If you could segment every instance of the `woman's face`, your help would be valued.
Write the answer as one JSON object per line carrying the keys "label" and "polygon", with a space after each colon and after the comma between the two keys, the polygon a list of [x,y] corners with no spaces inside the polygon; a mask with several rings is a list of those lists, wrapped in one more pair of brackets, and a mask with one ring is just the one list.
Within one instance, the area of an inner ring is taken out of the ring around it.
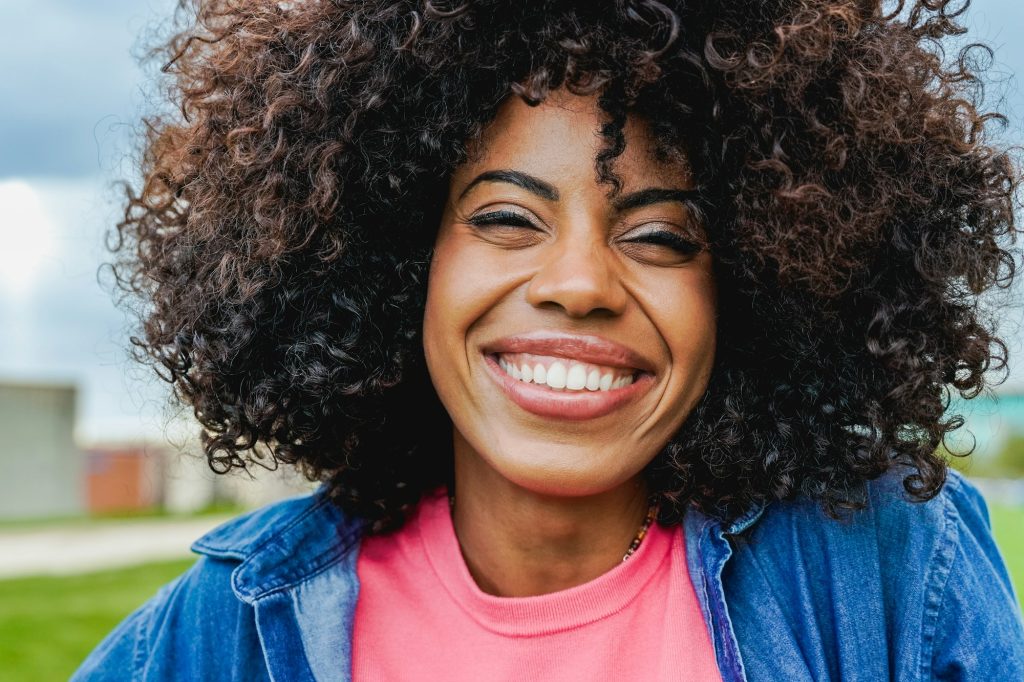
{"label": "woman's face", "polygon": [[425,357],[435,387],[454,424],[456,455],[471,457],[513,483],[541,494],[578,496],[602,493],[633,480],[674,434],[707,387],[715,351],[715,282],[703,232],[679,197],[693,185],[685,169],[656,162],[641,121],[630,119],[626,128],[626,147],[612,168],[623,183],[620,195],[609,199],[610,185],[598,183],[595,158],[603,143],[598,133],[602,120],[595,99],[557,91],[537,108],[511,97],[485,132],[479,151],[453,174],[430,271],[424,326]]}

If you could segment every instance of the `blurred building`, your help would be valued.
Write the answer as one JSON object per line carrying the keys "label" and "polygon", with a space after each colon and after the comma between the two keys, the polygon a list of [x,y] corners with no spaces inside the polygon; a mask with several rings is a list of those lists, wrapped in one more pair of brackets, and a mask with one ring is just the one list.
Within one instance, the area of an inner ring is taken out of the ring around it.
{"label": "blurred building", "polygon": [[217,474],[211,471],[200,449],[197,436],[193,441],[174,448],[168,448],[165,453],[163,469],[163,507],[171,513],[186,513],[196,511],[212,505],[227,504],[249,507],[258,507],[276,500],[310,491],[314,486],[299,475],[290,467],[282,466],[275,470],[269,470],[258,465],[252,465],[246,470],[234,470],[226,474]]}
{"label": "blurred building", "polygon": [[82,454],[75,445],[73,434],[75,421],[76,389],[74,385],[34,383],[0,383],[0,431],[3,435],[3,445],[0,452],[0,518],[18,518],[72,515],[85,512],[86,502],[82,482],[85,468]]}
{"label": "blurred building", "polygon": [[87,510],[91,513],[105,513],[160,508],[168,512],[181,514],[195,512],[217,505],[253,507],[310,490],[312,486],[285,466],[273,472],[254,465],[248,472],[236,470],[224,475],[213,474],[199,450],[198,438],[193,442],[175,445],[169,443],[131,442],[90,446],[85,453],[87,464],[86,486],[87,494]]}
{"label": "blurred building", "polygon": [[256,506],[310,490],[314,487],[285,466],[274,472],[254,465],[250,472],[236,471],[224,476],[212,473],[199,452],[197,436],[194,441],[176,446],[165,442],[92,443],[80,448],[74,441],[77,390],[73,384],[0,382],[0,432],[5,436],[0,458],[0,519],[46,518],[163,509],[172,513],[190,513],[215,505]]}
{"label": "blurred building", "polygon": [[91,447],[85,452],[86,464],[86,476],[85,481],[87,509],[90,513],[98,514],[148,509],[162,505],[164,494],[164,471],[166,456],[164,449],[141,443],[109,444]]}

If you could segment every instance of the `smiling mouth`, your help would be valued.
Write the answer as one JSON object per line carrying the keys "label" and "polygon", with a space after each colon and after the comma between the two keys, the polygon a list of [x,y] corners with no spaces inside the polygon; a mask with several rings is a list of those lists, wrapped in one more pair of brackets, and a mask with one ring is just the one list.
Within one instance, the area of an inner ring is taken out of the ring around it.
{"label": "smiling mouth", "polygon": [[606,366],[579,361],[569,358],[523,353],[498,353],[491,356],[504,373],[516,381],[546,387],[550,390],[569,393],[576,392],[605,392],[631,385],[636,379],[639,371],[632,368]]}
{"label": "smiling mouth", "polygon": [[[509,400],[525,411],[547,419],[577,421],[594,419],[608,415],[635,402],[648,392],[654,384],[654,374],[633,368],[615,367],[574,361],[570,358],[519,353],[487,353],[483,355],[488,373]],[[528,368],[526,373],[530,381],[524,380],[524,368]],[[588,388],[596,382],[596,389]],[[538,364],[541,369],[538,376]]]}

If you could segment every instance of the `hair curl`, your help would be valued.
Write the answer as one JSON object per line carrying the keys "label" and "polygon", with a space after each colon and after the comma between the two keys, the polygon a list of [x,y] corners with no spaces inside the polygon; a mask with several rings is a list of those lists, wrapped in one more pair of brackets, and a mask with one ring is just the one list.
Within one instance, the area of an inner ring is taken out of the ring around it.
{"label": "hair curl", "polygon": [[971,398],[990,385],[989,370],[1006,370],[1006,348],[978,301],[980,293],[1013,279],[1017,172],[1008,152],[989,141],[988,123],[1000,115],[982,112],[975,44],[948,60],[943,51],[965,7],[941,0],[887,8],[872,0],[690,2],[639,0],[592,2],[468,0],[457,5],[437,0],[181,0],[185,23],[163,48],[175,115],[147,119],[140,188],[128,191],[128,204],[113,246],[118,287],[145,305],[135,355],[155,367],[201,423],[204,451],[214,470],[286,462],[327,483],[337,504],[371,521],[376,530],[396,526],[425,490],[450,480],[451,425],[425,373],[421,335],[426,273],[450,174],[508,96],[539,104],[556,87],[599,96],[604,146],[596,160],[601,179],[619,189],[609,165],[623,150],[626,115],[645,118],[663,156],[686,159],[697,180],[720,291],[719,345],[709,390],[645,473],[669,521],[691,500],[714,513],[733,516],[760,502],[808,494],[832,514],[864,505],[864,483],[897,465],[910,465],[903,486],[919,500],[939,492],[947,467],[935,448],[964,420],[946,414],[952,392]]}

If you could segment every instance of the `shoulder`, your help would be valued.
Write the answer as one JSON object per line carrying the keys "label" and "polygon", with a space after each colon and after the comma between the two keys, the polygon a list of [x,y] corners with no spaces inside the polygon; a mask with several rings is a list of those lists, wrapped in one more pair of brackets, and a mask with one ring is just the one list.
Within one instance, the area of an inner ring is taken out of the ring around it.
{"label": "shoulder", "polygon": [[339,555],[348,548],[342,541],[347,530],[357,527],[319,492],[269,505],[231,520],[197,540],[191,548],[201,556],[187,572],[170,583],[128,617],[87,657],[72,680],[110,680],[265,679],[260,650],[253,604],[261,595],[301,581],[332,555]]}
{"label": "shoulder", "polygon": [[[249,608],[234,596],[230,583],[236,562],[202,556],[188,571],[160,589],[153,597],[126,618],[93,650],[73,676],[71,680],[150,680],[231,679],[231,675],[223,676],[220,667],[229,661],[250,661],[251,657],[230,656],[237,648],[256,638],[253,620],[245,612]],[[261,676],[254,670],[246,679],[260,680]]]}
{"label": "shoulder", "polygon": [[924,552],[954,543],[960,533],[989,535],[988,509],[977,488],[959,473],[950,471],[948,480],[934,499],[923,502],[909,499],[902,487],[903,471],[895,470],[867,484],[867,503],[864,509],[847,513],[838,519],[827,518],[816,502],[803,498],[793,501],[768,505],[758,520],[744,536],[743,544],[768,549],[779,536],[796,534],[802,541],[817,544],[859,544],[866,541],[888,550]]}
{"label": "shoulder", "polygon": [[[968,570],[977,563],[974,559],[985,555],[998,554],[992,535],[987,505],[977,488],[957,471],[950,470],[947,481],[936,497],[926,501],[912,500],[903,489],[904,470],[895,469],[868,484],[867,507],[836,519],[827,518],[816,502],[802,498],[793,501],[768,505],[757,522],[745,533],[736,536],[736,545],[744,550],[756,552],[762,560],[771,561],[773,552],[782,552],[778,558],[791,563],[793,553],[800,552],[831,550],[831,557],[842,564],[844,556],[859,564],[868,555],[884,566],[892,566],[905,575],[913,568],[918,579],[942,581],[957,562],[957,552],[976,554],[960,570]],[[1009,577],[1000,563],[1005,580],[1009,585]]]}
{"label": "shoulder", "polygon": [[248,604],[269,593],[295,585],[327,566],[338,561],[356,546],[362,533],[362,521],[344,513],[321,491],[283,501],[254,511],[230,521],[196,541],[192,547],[193,551],[212,558],[239,562],[231,577],[231,587],[238,598]]}
{"label": "shoulder", "polygon": [[747,557],[763,570],[789,571],[795,564],[810,572],[829,572],[839,579],[848,571],[857,576],[873,570],[889,591],[905,585],[905,591],[942,592],[955,572],[963,576],[978,573],[993,573],[1009,602],[1015,599],[1008,574],[992,535],[987,505],[976,487],[955,470],[949,472],[948,480],[936,497],[926,501],[911,500],[901,485],[906,471],[894,470],[869,483],[866,507],[837,519],[828,518],[817,503],[806,498],[768,505],[756,523],[732,539],[738,557]]}
{"label": "shoulder", "polygon": [[931,679],[936,675],[952,675],[960,679],[1009,679],[1024,670],[1024,631],[1009,575],[992,536],[987,506],[976,487],[954,470],[936,498],[923,502],[910,500],[901,486],[906,472],[895,470],[869,484],[867,507],[838,520],[828,519],[815,502],[805,499],[769,505],[755,524],[730,539],[735,554],[727,577],[736,600],[750,605],[758,601],[768,603],[764,609],[793,628],[795,640],[830,642],[840,657],[829,664],[885,653],[898,669],[887,672],[902,679]]}

